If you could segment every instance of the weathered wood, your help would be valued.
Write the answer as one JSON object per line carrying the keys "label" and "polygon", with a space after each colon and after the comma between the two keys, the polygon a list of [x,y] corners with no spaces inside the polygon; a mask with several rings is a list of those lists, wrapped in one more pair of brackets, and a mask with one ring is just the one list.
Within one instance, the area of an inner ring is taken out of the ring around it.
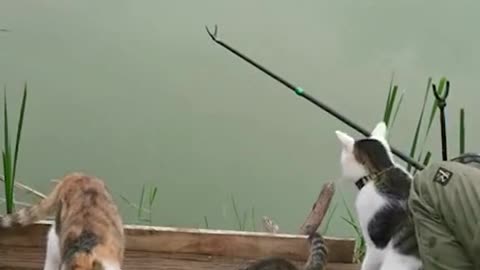
{"label": "weathered wood", "polygon": [[[262,257],[275,255],[284,257],[302,264],[308,258],[308,243],[303,235],[276,234],[217,230],[193,229],[183,229],[179,228],[125,225],[125,231],[127,238],[126,269],[236,269],[239,265]],[[50,222],[45,221],[24,228],[8,229],[0,229],[0,269],[40,269],[44,258],[46,237]],[[357,269],[342,264],[351,264],[353,259],[354,243],[353,239],[325,238],[329,249],[329,269]]]}
{"label": "weathered wood", "polygon": [[[223,257],[193,254],[177,254],[150,252],[135,251],[127,250],[124,266],[124,270],[182,270],[236,270],[252,261],[229,257]],[[8,250],[0,247],[0,270],[39,270],[43,269],[44,254],[43,250],[36,248],[21,247]],[[327,270],[360,270],[359,266],[354,264],[331,263],[327,266]],[[293,261],[299,266],[303,265],[303,262]]]}
{"label": "weathered wood", "polygon": [[326,182],[323,186],[321,191],[316,201],[313,206],[311,211],[309,215],[300,229],[300,234],[306,234],[308,235],[317,230],[324,218],[329,208],[330,203],[333,197],[335,190],[335,186],[333,182]]}

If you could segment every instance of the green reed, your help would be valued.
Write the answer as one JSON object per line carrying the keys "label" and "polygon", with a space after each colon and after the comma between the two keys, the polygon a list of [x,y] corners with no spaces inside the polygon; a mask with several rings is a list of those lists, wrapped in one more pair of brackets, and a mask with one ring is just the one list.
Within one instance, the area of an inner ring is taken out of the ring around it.
{"label": "green reed", "polygon": [[153,211],[152,210],[156,197],[158,189],[156,186],[146,188],[145,184],[143,184],[139,199],[138,205],[132,202],[124,196],[120,194],[120,196],[128,205],[137,210],[136,218],[138,222],[145,223],[152,225],[152,221],[153,217],[152,215]]}
{"label": "green reed", "polygon": [[[430,133],[433,122],[436,118],[438,107],[438,101],[433,97],[429,116],[425,120],[425,110],[429,101],[429,97],[433,95],[431,86],[432,84],[432,78],[428,78],[421,108],[413,135],[409,153],[410,157],[422,162],[425,166],[429,164],[432,156],[433,150],[425,150],[428,143]],[[388,134],[392,133],[393,128],[397,115],[400,110],[403,100],[405,91],[398,95],[399,86],[393,83],[394,77],[392,74],[384,109],[383,118],[389,130]],[[341,218],[352,227],[355,233],[357,241],[356,240],[355,262],[361,262],[365,253],[365,242],[358,224],[346,202],[342,200],[347,211],[348,217]],[[459,145],[459,154],[465,153],[465,110],[461,107],[460,112]],[[437,90],[441,96],[445,90],[447,78],[441,77],[437,85]],[[407,164],[407,170],[413,174],[417,171],[411,165]],[[423,129],[423,138],[421,141],[421,132]],[[439,153],[442,147],[439,147]]]}
{"label": "green reed", "polygon": [[4,88],[4,130],[3,134],[4,138],[4,143],[2,151],[4,190],[5,196],[6,212],[9,214],[13,212],[15,206],[14,195],[14,191],[16,172],[18,161],[18,156],[20,145],[23,124],[26,107],[27,95],[27,84],[25,83],[20,111],[19,120],[17,126],[17,130],[15,143],[14,148],[12,153],[12,144],[11,144],[9,131],[10,129],[8,119],[8,107],[7,94],[6,85]]}
{"label": "green reed", "polygon": [[250,211],[250,216],[248,210],[244,210],[240,216],[240,212],[237,203],[232,193],[231,198],[232,207],[235,215],[235,220],[237,224],[237,229],[241,231],[243,231],[248,230],[246,226],[249,218],[250,217],[250,221],[252,226],[251,229],[252,231],[256,231],[256,221],[255,210],[253,206]]}

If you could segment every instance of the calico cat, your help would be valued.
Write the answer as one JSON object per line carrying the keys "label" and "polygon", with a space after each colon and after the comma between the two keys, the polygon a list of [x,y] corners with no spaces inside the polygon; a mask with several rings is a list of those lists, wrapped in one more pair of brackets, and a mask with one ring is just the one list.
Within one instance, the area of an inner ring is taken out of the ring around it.
{"label": "calico cat", "polygon": [[124,235],[122,219],[112,198],[103,181],[95,177],[80,173],[70,173],[63,177],[48,196],[37,204],[30,207],[24,208],[13,214],[0,217],[0,227],[27,226],[48,216],[54,214],[55,220],[48,233],[47,242],[47,247],[44,270],[120,270],[123,262],[124,252]]}
{"label": "calico cat", "polygon": [[414,270],[421,269],[421,261],[419,256],[418,247],[413,224],[409,213],[407,204],[412,177],[408,172],[394,161],[392,152],[386,138],[387,130],[385,122],[379,122],[375,127],[368,138],[356,140],[344,132],[336,131],[337,136],[342,145],[341,160],[342,175],[346,179],[355,183],[359,191],[356,197],[355,205],[362,233],[366,243],[366,253],[362,265],[362,270],[398,270],[403,269]]}
{"label": "calico cat", "polygon": [[[306,270],[324,270],[327,263],[328,250],[324,240],[322,236],[315,232],[308,237],[310,245],[310,254],[305,266],[301,269]],[[293,263],[283,258],[277,257],[270,257],[261,259],[242,269],[245,270],[299,270]]]}

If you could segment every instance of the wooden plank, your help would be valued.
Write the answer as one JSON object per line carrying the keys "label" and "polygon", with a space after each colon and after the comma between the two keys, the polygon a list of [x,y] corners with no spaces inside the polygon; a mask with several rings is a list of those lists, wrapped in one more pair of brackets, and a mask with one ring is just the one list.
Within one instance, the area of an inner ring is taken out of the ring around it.
{"label": "wooden plank", "polygon": [[[300,263],[306,261],[308,254],[308,243],[305,235],[279,234],[217,230],[193,229],[184,228],[125,225],[125,231],[127,239],[126,263],[133,269],[135,264],[140,264],[153,260],[157,257],[163,260],[153,267],[157,269],[229,269],[233,266],[238,266],[238,262],[246,262],[263,257],[274,256],[280,256]],[[45,221],[26,227],[0,230],[0,267],[15,267],[19,269],[34,269],[43,263],[43,259],[47,233],[51,222]],[[345,239],[326,237],[327,245],[329,249],[329,264],[333,267],[339,264],[340,269],[353,269],[342,264],[351,264],[353,259],[354,243],[353,239]],[[162,264],[170,265],[174,268],[158,268]],[[188,256],[184,258],[196,258],[182,261],[180,256]],[[188,267],[192,262],[195,267]]]}
{"label": "wooden plank", "polygon": [[[246,258],[256,258],[273,255],[276,255],[295,260],[306,260],[309,252],[309,245],[307,241],[307,236],[301,235],[278,234],[245,232],[186,229],[180,229],[176,228],[170,229],[165,228],[157,229],[151,227],[143,229],[128,227],[125,228],[128,237],[128,241],[127,248],[133,250],[163,252],[189,253]],[[354,245],[354,241],[350,239],[326,238],[327,245],[329,249],[329,261],[336,262],[351,263],[353,259]]]}
{"label": "wooden plank", "polygon": [[[232,270],[239,269],[253,260],[225,257],[190,254],[177,254],[153,252],[137,251],[127,250],[125,259],[124,270],[135,270],[139,269],[146,270],[208,270]],[[0,270],[39,270],[43,269],[44,256],[44,250],[38,247],[14,247],[10,248],[0,247]],[[326,270],[360,270],[359,265],[351,264],[329,263]],[[297,261],[292,261],[299,266],[303,265],[303,262]]]}
{"label": "wooden plank", "polygon": [[[166,227],[125,225],[125,229],[128,250],[158,252],[186,253],[245,258],[255,258],[276,255],[295,260],[307,260],[309,248],[306,236],[302,235],[230,231],[222,230],[188,229]],[[0,230],[0,246],[43,247],[50,222],[46,221],[22,228]],[[329,251],[329,262],[351,263],[353,259],[354,247],[354,239],[348,239],[325,237]]]}

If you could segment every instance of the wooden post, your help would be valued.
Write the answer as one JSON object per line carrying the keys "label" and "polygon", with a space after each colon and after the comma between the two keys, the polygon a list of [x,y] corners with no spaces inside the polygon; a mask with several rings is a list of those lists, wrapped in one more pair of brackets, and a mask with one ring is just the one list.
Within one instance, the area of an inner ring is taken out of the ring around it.
{"label": "wooden post", "polygon": [[327,212],[335,191],[335,184],[331,181],[324,184],[320,193],[316,201],[313,205],[312,210],[303,224],[300,229],[300,234],[304,234],[309,235],[317,230],[324,218]]}

